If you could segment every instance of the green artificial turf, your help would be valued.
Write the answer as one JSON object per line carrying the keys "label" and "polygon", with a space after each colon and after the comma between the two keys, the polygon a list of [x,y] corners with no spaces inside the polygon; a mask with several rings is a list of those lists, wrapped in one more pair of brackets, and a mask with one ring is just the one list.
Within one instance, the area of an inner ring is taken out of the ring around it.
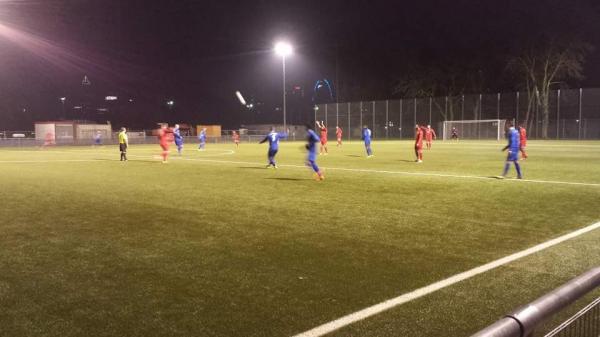
{"label": "green artificial turf", "polygon": [[[231,144],[209,144],[206,152],[199,152],[189,143],[182,157],[173,156],[169,164],[160,163],[158,146],[131,145],[129,162],[120,162],[117,147],[59,147],[51,149],[0,149],[0,336],[291,336],[350,313],[600,221],[600,142],[530,142],[528,160],[522,164],[526,181],[492,179],[501,172],[504,156],[500,142],[436,142],[422,164],[414,164],[411,141],[374,142],[374,157],[366,158],[362,144],[350,141],[340,149],[330,143],[330,155],[318,157],[327,179],[316,182],[305,164],[302,143],[282,143],[278,159],[280,169],[265,169],[267,146],[243,143],[237,151]],[[600,263],[599,232],[589,234],[481,275],[335,332],[334,336],[469,336],[509,311]],[[551,181],[585,183],[581,185],[558,184]]]}

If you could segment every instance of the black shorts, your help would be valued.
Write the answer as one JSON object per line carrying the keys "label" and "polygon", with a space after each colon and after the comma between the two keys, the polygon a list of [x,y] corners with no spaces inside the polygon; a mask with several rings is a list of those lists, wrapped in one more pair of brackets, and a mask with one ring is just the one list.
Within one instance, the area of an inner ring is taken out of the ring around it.
{"label": "black shorts", "polygon": [[126,152],[127,150],[127,144],[123,143],[120,143],[119,146],[120,152]]}

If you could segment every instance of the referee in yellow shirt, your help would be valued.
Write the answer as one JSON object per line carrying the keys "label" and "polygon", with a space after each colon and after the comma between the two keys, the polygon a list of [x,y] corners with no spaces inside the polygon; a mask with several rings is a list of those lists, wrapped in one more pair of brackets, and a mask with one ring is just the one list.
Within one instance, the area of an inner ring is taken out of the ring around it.
{"label": "referee in yellow shirt", "polygon": [[125,127],[122,127],[121,130],[118,135],[119,143],[120,154],[121,154],[120,160],[123,161],[128,161],[127,156],[128,138]]}

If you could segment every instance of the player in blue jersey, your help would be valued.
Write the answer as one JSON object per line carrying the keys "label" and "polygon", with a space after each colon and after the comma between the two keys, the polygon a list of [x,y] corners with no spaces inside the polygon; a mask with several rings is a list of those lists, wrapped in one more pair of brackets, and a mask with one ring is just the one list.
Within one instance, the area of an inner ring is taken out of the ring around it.
{"label": "player in blue jersey", "polygon": [[272,126],[271,130],[259,144],[264,143],[268,141],[269,143],[268,158],[269,164],[268,162],[267,168],[278,168],[275,161],[275,155],[277,154],[279,147],[279,143],[280,139],[288,138],[288,133],[280,133],[276,132]]}
{"label": "player in blue jersey", "polygon": [[176,124],[174,129],[173,132],[174,137],[174,141],[177,147],[178,154],[180,155],[182,154],[183,146],[183,137],[180,132],[180,129],[178,124]]}
{"label": "player in blue jersey", "polygon": [[367,157],[371,157],[373,156],[371,146],[371,139],[372,133],[370,129],[365,125],[362,130],[362,137],[361,137],[364,142],[367,154]]}
{"label": "player in blue jersey", "polygon": [[502,149],[502,151],[508,150],[508,154],[503,173],[501,177],[502,178],[506,177],[510,167],[510,162],[514,163],[515,168],[517,172],[517,178],[522,180],[522,174],[520,165],[518,162],[519,158],[520,142],[520,134],[510,122],[507,122],[507,127],[509,128],[506,135],[508,142],[507,146]]}
{"label": "player in blue jersey", "polygon": [[324,180],[324,174],[319,168],[316,163],[317,153],[317,144],[321,142],[321,140],[319,137],[309,124],[306,125],[307,133],[307,141],[306,148],[308,151],[307,162],[307,166],[311,167],[314,172],[315,172],[315,176],[316,180]]}
{"label": "player in blue jersey", "polygon": [[94,146],[101,146],[102,144],[102,133],[101,131],[97,131],[96,135],[94,137]]}
{"label": "player in blue jersey", "polygon": [[205,150],[206,138],[206,128],[203,128],[198,136],[199,142],[199,146],[198,151],[203,151]]}

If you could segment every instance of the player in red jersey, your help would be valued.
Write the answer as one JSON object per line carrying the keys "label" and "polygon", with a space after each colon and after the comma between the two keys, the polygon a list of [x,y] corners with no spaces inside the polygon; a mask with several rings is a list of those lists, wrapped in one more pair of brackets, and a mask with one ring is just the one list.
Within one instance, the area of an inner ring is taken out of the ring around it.
{"label": "player in red jersey", "polygon": [[317,127],[319,127],[320,131],[320,140],[321,144],[320,149],[320,154],[324,154],[326,155],[328,154],[327,141],[327,129],[323,122],[316,121]]}
{"label": "player in red jersey", "polygon": [[338,147],[342,146],[342,138],[343,130],[338,126],[336,126],[336,130],[337,146]]}
{"label": "player in red jersey", "polygon": [[417,163],[421,163],[423,158],[423,144],[424,132],[422,128],[417,124],[415,130],[415,154],[417,159],[416,160]]}
{"label": "player in red jersey", "polygon": [[240,136],[238,132],[233,130],[232,139],[236,146],[236,148],[239,148]]}
{"label": "player in red jersey", "polygon": [[527,133],[525,127],[521,124],[520,124],[518,129],[520,138],[520,151],[522,155],[522,159],[526,159],[529,157],[528,156],[525,150],[526,149],[527,141]]}
{"label": "player in red jersey", "polygon": [[433,128],[432,129],[430,125],[427,125],[427,127],[424,132],[425,132],[425,136],[426,144],[427,149],[430,150],[432,146],[432,141],[436,139],[436,134]]}
{"label": "player in red jersey", "polygon": [[45,137],[44,144],[43,142],[42,148],[47,148],[47,147],[55,145],[55,137],[54,133],[50,132],[48,132]]}
{"label": "player in red jersey", "polygon": [[167,163],[168,161],[169,149],[169,142],[171,142],[173,137],[173,130],[169,128],[168,128],[167,124],[162,124],[160,128],[157,133],[158,135],[159,143],[162,149],[162,153],[161,155],[163,159],[162,163]]}

